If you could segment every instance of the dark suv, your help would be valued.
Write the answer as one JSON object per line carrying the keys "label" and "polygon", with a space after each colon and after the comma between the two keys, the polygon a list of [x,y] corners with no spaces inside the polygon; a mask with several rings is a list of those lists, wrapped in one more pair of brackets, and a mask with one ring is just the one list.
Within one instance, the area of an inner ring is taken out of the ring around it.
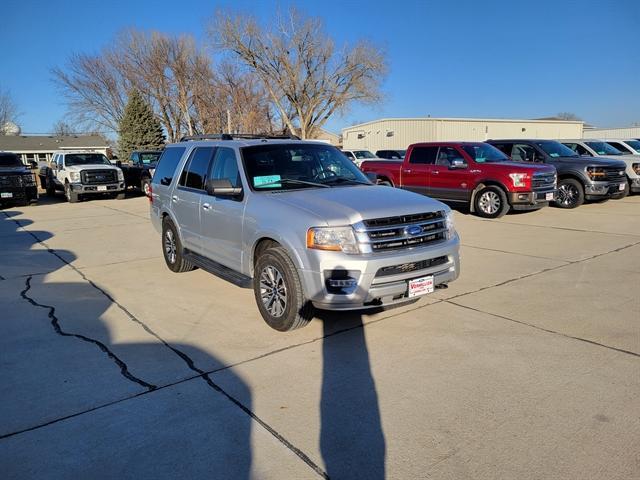
{"label": "dark suv", "polygon": [[0,203],[17,202],[24,204],[28,204],[37,201],[38,197],[36,181],[32,171],[25,165],[22,162],[16,154],[7,152],[0,152]]}
{"label": "dark suv", "polygon": [[516,139],[512,140],[490,140],[486,142],[501,150],[515,161],[546,163],[556,167],[558,177],[557,194],[555,205],[562,208],[574,208],[583,204],[585,200],[599,200],[624,197],[626,183],[625,170],[626,166],[624,162],[610,159],[582,157],[569,148],[556,141],[550,140],[531,140]]}

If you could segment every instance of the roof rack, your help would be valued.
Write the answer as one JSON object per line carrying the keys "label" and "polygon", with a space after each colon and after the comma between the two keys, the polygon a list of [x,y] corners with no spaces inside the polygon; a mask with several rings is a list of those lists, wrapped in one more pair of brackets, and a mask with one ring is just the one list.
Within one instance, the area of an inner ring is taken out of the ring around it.
{"label": "roof rack", "polygon": [[204,140],[223,140],[246,139],[283,139],[300,140],[299,136],[287,134],[282,135],[268,134],[254,134],[236,133],[232,134],[224,133],[219,134],[207,134],[184,136],[180,139],[180,142]]}

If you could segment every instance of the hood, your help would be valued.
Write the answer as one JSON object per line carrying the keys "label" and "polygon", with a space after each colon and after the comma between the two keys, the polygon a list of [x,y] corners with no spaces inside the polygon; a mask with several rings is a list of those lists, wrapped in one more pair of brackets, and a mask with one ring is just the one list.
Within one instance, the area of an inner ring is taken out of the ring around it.
{"label": "hood", "polygon": [[30,169],[25,166],[22,165],[18,166],[0,166],[0,175],[9,175],[26,174],[31,173]]}
{"label": "hood", "polygon": [[477,165],[482,165],[482,168],[496,168],[503,169],[505,168],[522,171],[528,171],[534,173],[551,173],[555,172],[555,167],[539,163],[524,162],[508,161],[502,162],[487,162]]}
{"label": "hood", "polygon": [[113,165],[95,164],[88,164],[84,165],[78,165],[66,166],[67,169],[75,171],[90,170],[119,170],[119,168]]}
{"label": "hood", "polygon": [[554,158],[554,160],[563,162],[580,164],[586,166],[618,167],[622,164],[623,165],[625,163],[619,160],[615,160],[610,157],[585,157],[581,156],[579,157],[558,157]]}
{"label": "hood", "polygon": [[440,202],[419,194],[391,187],[358,185],[341,187],[305,189],[267,194],[275,201],[283,203],[311,214],[327,222],[328,225],[342,225],[353,224],[365,219],[369,219],[427,212],[441,210],[450,211],[449,207]]}
{"label": "hood", "polygon": [[611,161],[616,161],[620,162],[621,161],[630,166],[635,163],[640,163],[640,156],[636,155],[629,154],[627,155],[623,155],[607,156],[605,155],[597,157]]}

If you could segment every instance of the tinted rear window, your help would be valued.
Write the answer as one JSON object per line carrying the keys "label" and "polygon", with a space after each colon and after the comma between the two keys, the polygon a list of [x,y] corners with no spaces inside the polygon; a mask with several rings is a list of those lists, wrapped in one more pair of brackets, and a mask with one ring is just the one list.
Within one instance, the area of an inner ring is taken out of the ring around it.
{"label": "tinted rear window", "polygon": [[14,154],[8,154],[4,153],[6,154],[0,154],[0,167],[12,167],[23,166],[23,165],[20,159]]}
{"label": "tinted rear window", "polygon": [[435,146],[429,146],[427,147],[414,147],[410,154],[409,163],[416,164],[434,164],[436,159],[439,147]]}
{"label": "tinted rear window", "polygon": [[186,147],[174,147],[165,149],[161,156],[153,177],[153,182],[162,184],[163,185],[170,185],[175,174],[178,164],[186,149]]}

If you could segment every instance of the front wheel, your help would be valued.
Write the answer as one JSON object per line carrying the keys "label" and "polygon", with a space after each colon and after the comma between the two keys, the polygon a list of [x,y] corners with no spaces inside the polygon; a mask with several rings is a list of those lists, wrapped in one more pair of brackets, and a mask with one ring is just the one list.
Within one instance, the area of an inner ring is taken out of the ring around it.
{"label": "front wheel", "polygon": [[69,203],[74,203],[78,202],[80,198],[78,193],[74,192],[73,191],[69,182],[65,183],[65,195]]}
{"label": "front wheel", "polygon": [[313,317],[314,306],[305,298],[300,280],[295,266],[283,247],[273,247],[266,250],[258,259],[255,266],[253,284],[254,294],[258,308],[265,322],[273,329],[284,332],[289,331],[306,326]]}
{"label": "front wheel", "polygon": [[584,203],[584,188],[579,181],[571,178],[559,180],[558,187],[557,197],[555,204],[557,207],[569,209],[576,208]]}
{"label": "front wheel", "polygon": [[504,216],[508,211],[510,207],[507,200],[506,195],[501,188],[494,186],[488,186],[479,191],[474,198],[474,209],[478,216],[485,218],[498,218]]}

